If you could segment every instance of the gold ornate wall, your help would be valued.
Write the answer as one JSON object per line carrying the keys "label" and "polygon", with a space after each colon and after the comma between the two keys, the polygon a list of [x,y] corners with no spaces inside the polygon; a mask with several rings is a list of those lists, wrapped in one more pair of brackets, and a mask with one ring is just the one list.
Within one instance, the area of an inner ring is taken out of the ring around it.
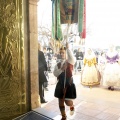
{"label": "gold ornate wall", "polygon": [[25,0],[0,0],[0,120],[9,119],[14,116],[18,116],[18,115],[23,113],[27,111],[27,106],[26,99],[27,101],[26,92],[26,84],[25,57],[24,35],[24,23],[23,10],[24,12],[23,5],[23,1]]}

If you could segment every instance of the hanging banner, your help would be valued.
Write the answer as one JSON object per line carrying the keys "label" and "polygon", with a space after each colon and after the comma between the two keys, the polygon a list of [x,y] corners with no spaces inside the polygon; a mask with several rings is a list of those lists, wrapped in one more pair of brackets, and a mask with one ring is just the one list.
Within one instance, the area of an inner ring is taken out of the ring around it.
{"label": "hanging banner", "polygon": [[69,24],[67,23],[71,24],[74,23],[78,23],[78,6],[79,0],[60,0],[60,10],[61,24]]}
{"label": "hanging banner", "polygon": [[52,37],[56,39],[57,40],[62,40],[63,37],[62,34],[61,24],[69,24],[78,23],[78,31],[80,34],[84,31],[85,31],[84,34],[85,32],[84,36],[86,36],[86,12],[84,4],[84,0],[52,0],[52,5],[53,3],[52,8]]}
{"label": "hanging banner", "polygon": [[86,0],[84,0],[84,6],[83,19],[83,29],[81,34],[81,38],[84,38],[85,40],[86,36]]}
{"label": "hanging banner", "polygon": [[62,0],[53,0],[52,3],[52,38],[56,39],[57,40],[62,40],[63,38],[62,32],[61,25],[60,10],[60,1]]}
{"label": "hanging banner", "polygon": [[83,20],[84,6],[84,0],[78,0],[80,1],[79,4],[79,8],[78,12],[79,10],[78,15],[78,29],[79,33],[82,33],[83,29]]}
{"label": "hanging banner", "polygon": [[60,1],[62,0],[56,0],[56,36],[55,36],[57,40],[62,40],[63,37],[62,36],[61,21],[60,10]]}
{"label": "hanging banner", "polygon": [[55,1],[52,1],[52,38],[55,39],[55,30],[56,32],[55,27]]}

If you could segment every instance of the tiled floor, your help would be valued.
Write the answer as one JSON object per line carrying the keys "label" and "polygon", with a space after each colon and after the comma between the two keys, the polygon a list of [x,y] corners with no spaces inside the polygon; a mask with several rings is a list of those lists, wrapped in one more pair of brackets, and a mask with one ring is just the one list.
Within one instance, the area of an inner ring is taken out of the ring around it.
{"label": "tiled floor", "polygon": [[[97,86],[92,88],[82,86],[80,83],[80,73],[76,74],[78,75],[74,75],[74,81],[76,85],[77,91],[77,97],[74,101],[75,109],[75,114],[72,116],[69,115],[69,107],[66,106],[67,120],[120,120],[120,91],[119,89],[112,91],[110,91],[105,88],[101,86]],[[55,120],[60,120],[61,118],[60,112],[58,106],[58,102],[57,98],[54,97],[55,82],[55,78],[50,74],[51,76],[49,80],[49,91],[46,91],[45,94],[45,99],[49,102],[45,104],[42,104],[42,108],[48,111],[49,115]],[[39,108],[36,110],[39,111]]]}

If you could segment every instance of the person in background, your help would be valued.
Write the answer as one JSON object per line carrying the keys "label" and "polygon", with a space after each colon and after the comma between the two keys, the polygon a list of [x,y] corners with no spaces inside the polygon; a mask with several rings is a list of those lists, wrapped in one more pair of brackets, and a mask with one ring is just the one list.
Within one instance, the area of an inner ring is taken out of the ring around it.
{"label": "person in background", "polygon": [[52,51],[50,48],[47,53],[48,59],[48,71],[51,72],[52,72],[51,68],[52,64],[51,66],[52,63],[52,60],[53,56]]}
{"label": "person in background", "polygon": [[57,63],[61,61],[61,56],[59,52],[58,52],[56,56],[57,59],[56,60]]}
{"label": "person in background", "polygon": [[101,82],[104,82],[102,81],[103,79],[103,75],[106,63],[105,52],[101,52],[101,53],[98,58],[98,70],[100,71],[101,77]]}
{"label": "person in background", "polygon": [[93,51],[91,50],[93,49],[88,48],[86,52],[85,51],[85,55],[83,61],[84,65],[83,70],[81,76],[81,84],[87,86],[91,87],[92,86],[99,85],[100,83],[98,76],[98,72],[96,64],[97,64],[96,59],[96,57]]}
{"label": "person in background", "polygon": [[97,51],[95,51],[96,59],[97,64],[98,64],[99,52]]}
{"label": "person in background", "polygon": [[75,55],[76,59],[75,74],[78,70],[78,68],[81,70],[83,66],[83,53],[80,48],[79,48]]}
{"label": "person in background", "polygon": [[103,86],[107,86],[108,88],[108,89],[113,91],[115,87],[120,87],[120,66],[118,62],[119,62],[119,55],[117,51],[116,52],[115,47],[112,43],[109,47],[109,48],[106,54],[106,64],[105,69],[103,75]]}
{"label": "person in background", "polygon": [[45,103],[48,101],[45,101],[44,94],[44,82],[47,82],[47,79],[44,72],[47,71],[47,65],[44,54],[41,50],[41,46],[39,42],[38,45],[38,63],[39,77],[39,92],[41,103]]}
{"label": "person in background", "polygon": [[119,57],[119,61],[118,59],[119,66],[120,64],[120,48],[118,49],[117,50]]}
{"label": "person in background", "polygon": [[[58,98],[58,102],[60,111],[62,116],[62,119],[60,120],[67,120],[67,118],[65,110],[65,102],[67,106],[70,106],[70,115],[73,115],[74,113],[74,105],[72,99],[75,99],[76,97],[76,88],[74,82],[73,84],[73,79],[72,75],[73,67],[75,63],[75,60],[73,55],[69,49],[68,43],[67,42],[66,47],[67,48],[63,47],[60,48],[61,62],[57,63],[54,68],[53,74],[55,75],[53,76],[56,76],[58,81],[56,85],[55,90],[54,96]],[[67,58],[66,60],[66,56],[67,54]]]}
{"label": "person in background", "polygon": [[[44,46],[43,51],[45,58],[45,59],[48,64],[48,58],[46,48]],[[48,81],[46,82],[44,82],[44,89],[45,91],[49,91],[48,86]],[[47,77],[48,80],[49,78],[48,71],[46,71],[44,72],[46,77]],[[47,64],[47,66],[48,66],[48,65]]]}

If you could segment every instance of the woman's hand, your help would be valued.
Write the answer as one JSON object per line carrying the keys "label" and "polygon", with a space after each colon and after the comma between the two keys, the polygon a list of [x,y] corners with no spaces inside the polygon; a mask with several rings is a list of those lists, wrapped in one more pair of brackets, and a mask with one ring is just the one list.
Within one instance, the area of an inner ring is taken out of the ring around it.
{"label": "woman's hand", "polygon": [[62,71],[66,70],[67,66],[67,65],[66,61],[61,68]]}
{"label": "woman's hand", "polygon": [[59,70],[61,66],[61,62],[57,64],[58,68]]}

